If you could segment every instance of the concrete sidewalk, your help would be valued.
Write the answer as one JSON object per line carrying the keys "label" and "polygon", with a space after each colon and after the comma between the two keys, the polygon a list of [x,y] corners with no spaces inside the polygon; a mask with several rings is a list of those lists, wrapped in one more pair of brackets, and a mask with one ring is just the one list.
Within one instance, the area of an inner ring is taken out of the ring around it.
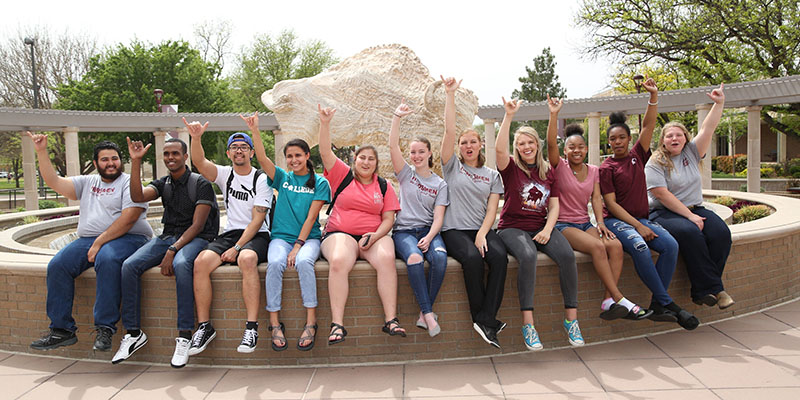
{"label": "concrete sidewalk", "polygon": [[[113,364],[0,352],[0,383],[4,399],[326,399],[376,399],[393,398],[416,399],[571,399],[800,399],[800,300],[769,310],[699,328],[692,332],[675,332],[644,338],[571,349],[509,355],[471,360],[337,368],[227,368],[187,367],[178,371],[167,366],[153,366],[133,363]],[[515,329],[509,329],[504,335],[519,334]],[[261,345],[270,343],[265,336]]]}

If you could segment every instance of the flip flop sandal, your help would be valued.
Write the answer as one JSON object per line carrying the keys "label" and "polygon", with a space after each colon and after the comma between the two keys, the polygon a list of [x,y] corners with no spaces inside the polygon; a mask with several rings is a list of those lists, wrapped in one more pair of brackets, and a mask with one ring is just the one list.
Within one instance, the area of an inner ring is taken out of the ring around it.
{"label": "flip flop sandal", "polygon": [[[330,327],[333,329],[330,332],[329,337],[328,344],[331,345],[343,342],[347,335],[347,331],[341,324],[331,323]],[[335,339],[331,341],[330,336],[338,337]]]}
{"label": "flip flop sandal", "polygon": [[[405,331],[400,329],[402,328],[397,317],[396,317],[391,320],[386,321],[381,330],[391,336],[396,336],[398,335],[402,337],[406,337],[407,335]],[[390,328],[393,324],[394,326]]]}
{"label": "flip flop sandal", "polygon": [[681,310],[677,315],[677,321],[680,326],[687,330],[693,330],[697,328],[699,324],[699,320],[692,314],[685,310]]}
{"label": "flip flop sandal", "polygon": [[[297,349],[301,351],[308,351],[313,348],[315,343],[315,339],[318,328],[317,324],[312,325],[304,325],[303,335],[298,340]],[[305,341],[310,339],[310,343],[305,346],[301,346],[301,342]],[[313,335],[306,335],[306,332],[310,332],[312,328],[314,331]]]}
{"label": "flip flop sandal", "polygon": [[628,311],[627,308],[617,303],[613,303],[609,309],[604,311],[600,313],[599,317],[604,320],[613,320],[617,319],[622,318],[628,315]]}
{"label": "flip flop sandal", "polygon": [[[285,330],[285,325],[281,322],[276,326],[269,326],[269,331],[272,332],[272,339],[271,343],[273,351],[282,351],[288,349],[288,344],[284,334]],[[276,345],[275,342],[276,339],[280,341],[283,345]]]}

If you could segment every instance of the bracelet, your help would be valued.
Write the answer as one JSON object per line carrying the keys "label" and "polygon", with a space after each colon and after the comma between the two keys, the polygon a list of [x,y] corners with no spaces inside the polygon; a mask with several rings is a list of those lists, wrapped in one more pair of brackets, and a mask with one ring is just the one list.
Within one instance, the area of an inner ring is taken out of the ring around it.
{"label": "bracelet", "polygon": [[397,114],[398,113],[394,113],[393,111],[393,115],[399,118],[402,118],[402,116]]}
{"label": "bracelet", "polygon": [[300,244],[301,248],[305,243],[305,241],[301,239],[298,238],[294,243],[294,245]]}
{"label": "bracelet", "polygon": [[654,103],[650,103],[652,102],[648,101],[648,105],[651,106],[659,105],[658,104],[658,100]]}

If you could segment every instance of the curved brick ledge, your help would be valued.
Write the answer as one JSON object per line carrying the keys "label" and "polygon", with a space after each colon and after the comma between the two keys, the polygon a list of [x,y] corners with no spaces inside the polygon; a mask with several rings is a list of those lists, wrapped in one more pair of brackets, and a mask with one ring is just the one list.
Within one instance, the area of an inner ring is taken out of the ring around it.
{"label": "curved brick ledge", "polygon": [[[270,349],[265,310],[261,312],[261,342],[255,353],[245,355],[235,352],[243,330],[244,306],[240,295],[241,281],[237,268],[229,266],[219,268],[213,275],[215,293],[212,316],[219,335],[203,354],[191,358],[189,363],[212,365],[329,365],[347,363],[389,362],[473,357],[525,351],[521,336],[516,286],[517,262],[510,258],[505,297],[498,317],[510,326],[500,337],[502,352],[486,345],[472,329],[460,265],[451,259],[445,281],[435,307],[442,326],[442,334],[433,339],[414,325],[418,308],[408,283],[404,264],[398,261],[399,287],[399,317],[410,334],[408,338],[390,337],[381,332],[382,312],[375,285],[375,274],[368,264],[359,261],[352,273],[345,323],[350,333],[345,342],[335,346],[326,346],[325,339],[330,320],[327,287],[327,263],[321,260],[317,265],[320,334],[316,348],[309,352],[300,352],[294,347],[305,319],[296,272],[288,271],[285,278],[282,320],[286,325],[290,348],[278,354]],[[723,312],[715,308],[699,308],[689,300],[689,282],[683,265],[679,265],[669,291],[680,304],[693,312],[705,323],[745,314],[800,297],[800,200],[768,195],[721,191],[704,191],[705,196],[725,195],[765,203],[777,211],[762,220],[731,226],[734,243],[724,277],[726,288],[737,301],[735,306]],[[0,253],[0,334],[5,338],[0,346],[3,350],[29,352],[28,344],[45,330],[48,324],[44,308],[46,291],[45,276],[50,255]],[[149,343],[131,360],[167,364],[174,348],[176,317],[174,283],[153,269],[143,275],[143,328],[149,336]],[[675,324],[658,324],[648,321],[602,321],[597,316],[603,288],[594,271],[589,256],[578,253],[580,320],[584,336],[589,344],[656,333],[677,328]],[[536,290],[536,326],[546,349],[568,346],[560,321],[564,314],[556,265],[547,257],[540,254]],[[91,350],[92,314],[95,275],[91,268],[77,280],[74,314],[80,328],[78,344],[46,353],[71,358],[110,360],[112,353],[95,353]],[[619,284],[626,296],[643,304],[649,304],[648,292],[635,273],[628,257]],[[262,284],[266,268],[263,264],[260,268]],[[115,349],[121,336],[115,335]]]}

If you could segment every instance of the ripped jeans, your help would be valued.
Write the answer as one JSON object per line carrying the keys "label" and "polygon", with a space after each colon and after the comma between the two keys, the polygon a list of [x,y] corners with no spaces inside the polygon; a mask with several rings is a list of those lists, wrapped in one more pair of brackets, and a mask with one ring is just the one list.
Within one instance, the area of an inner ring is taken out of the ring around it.
{"label": "ripped jeans", "polygon": [[[447,254],[444,242],[439,233],[432,239],[427,252],[423,253],[417,246],[418,241],[429,233],[430,227],[423,227],[406,230],[399,230],[392,232],[397,256],[407,264],[408,279],[423,314],[432,312],[432,307],[445,276],[447,260]],[[407,263],[413,253],[421,256],[421,261],[417,263]],[[428,261],[430,269],[427,279],[424,268],[424,259]]]}
{"label": "ripped jeans", "polygon": [[[612,217],[605,220],[605,225],[615,234],[622,244],[624,251],[632,257],[636,271],[642,281],[653,293],[653,300],[663,306],[673,302],[667,291],[676,266],[679,249],[677,242],[670,233],[658,224],[647,219],[637,219],[643,224],[648,227],[658,236],[649,242],[645,241],[635,228],[620,220]],[[651,249],[659,253],[657,262],[653,264]]]}

